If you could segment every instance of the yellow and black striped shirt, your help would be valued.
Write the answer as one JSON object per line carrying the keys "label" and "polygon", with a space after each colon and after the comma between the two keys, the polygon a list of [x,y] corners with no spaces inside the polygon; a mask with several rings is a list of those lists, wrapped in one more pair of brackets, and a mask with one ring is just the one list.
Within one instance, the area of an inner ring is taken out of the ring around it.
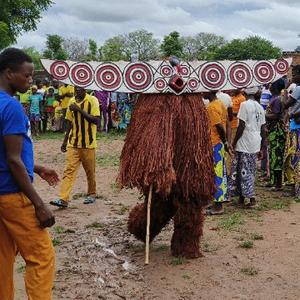
{"label": "yellow and black striped shirt", "polygon": [[[76,112],[72,111],[68,107],[66,114],[66,119],[72,122],[72,128],[69,135],[68,142],[68,146],[76,148],[86,148],[91,149],[96,148],[96,138],[97,126],[94,124],[87,121],[80,112]],[[96,117],[100,116],[99,104],[98,100],[94,97],[87,94],[82,102],[76,102],[75,98],[71,99],[69,104],[75,104],[79,106],[83,110],[89,114]]]}

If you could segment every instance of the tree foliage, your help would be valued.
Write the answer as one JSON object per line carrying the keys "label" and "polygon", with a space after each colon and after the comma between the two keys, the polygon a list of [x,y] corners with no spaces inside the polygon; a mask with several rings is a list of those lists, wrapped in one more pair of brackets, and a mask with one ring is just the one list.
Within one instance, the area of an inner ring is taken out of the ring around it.
{"label": "tree foliage", "polygon": [[96,61],[98,57],[97,53],[98,51],[97,42],[95,40],[91,39],[89,39],[89,46],[88,48],[89,52],[86,59],[88,60],[95,61]]}
{"label": "tree foliage", "polygon": [[42,58],[40,53],[33,47],[28,47],[21,49],[26,53],[32,58],[34,65],[35,70],[42,70],[43,68],[41,64],[40,59]]}
{"label": "tree foliage", "polygon": [[168,57],[172,55],[175,56],[176,56],[179,58],[183,57],[183,46],[182,42],[180,38],[180,34],[176,31],[172,32],[169,35],[165,36],[160,48],[164,57]]}
{"label": "tree foliage", "polygon": [[36,0],[32,1],[26,0],[5,0],[1,2],[0,17],[1,22],[0,23],[0,49],[1,49],[15,42],[17,37],[23,32],[37,29],[36,28],[37,24],[41,17],[42,12],[46,10],[53,2],[50,0]]}
{"label": "tree foliage", "polygon": [[211,59],[217,49],[218,49],[226,44],[226,40],[221,36],[211,33],[200,32],[200,33],[194,36],[182,37],[181,42],[183,46],[183,58],[186,60],[207,60]]}
{"label": "tree foliage", "polygon": [[257,36],[251,36],[244,39],[235,39],[226,44],[220,48],[216,50],[215,54],[213,56],[214,59],[223,60],[245,60],[250,59],[257,60],[272,59],[281,57],[282,53],[280,48],[274,46],[272,42],[261,37]]}
{"label": "tree foliage", "polygon": [[65,50],[64,51],[63,44],[64,40],[61,36],[57,35],[47,35],[46,48],[44,52],[44,57],[50,59],[57,59],[64,60],[68,58],[68,56]]}
{"label": "tree foliage", "polygon": [[300,46],[297,46],[295,50],[295,52],[300,53]]}
{"label": "tree foliage", "polygon": [[126,57],[131,57],[132,54],[136,54],[139,60],[144,61],[150,60],[154,60],[159,58],[159,40],[154,38],[152,33],[142,29],[143,30],[138,30],[125,35],[124,37],[125,41],[124,49],[126,54]]}
{"label": "tree foliage", "polygon": [[88,41],[86,40],[81,40],[77,38],[72,38],[74,37],[70,38],[67,38],[63,40],[62,46],[65,51],[67,55],[68,59],[76,61],[80,61],[85,59],[85,58],[88,54],[88,47],[89,49]]}
{"label": "tree foliage", "polygon": [[124,36],[120,35],[113,37],[106,40],[104,44],[100,49],[100,59],[104,61],[114,61],[125,60],[129,60],[129,57],[126,56],[125,47],[125,40]]}

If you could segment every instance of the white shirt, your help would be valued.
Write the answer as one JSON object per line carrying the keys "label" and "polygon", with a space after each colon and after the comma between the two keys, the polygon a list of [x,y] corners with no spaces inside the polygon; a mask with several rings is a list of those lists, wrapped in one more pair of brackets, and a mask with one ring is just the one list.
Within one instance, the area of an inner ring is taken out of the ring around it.
{"label": "white shirt", "polygon": [[222,92],[218,92],[216,95],[218,99],[220,99],[222,101],[226,108],[227,110],[230,107],[232,107],[232,101],[231,97],[227,94]]}
{"label": "white shirt", "polygon": [[241,137],[238,141],[235,150],[239,152],[252,153],[256,153],[260,151],[261,141],[261,126],[266,123],[265,118],[265,112],[261,105],[255,100],[249,99],[241,104],[240,109],[238,113],[237,118],[245,122],[245,128]]}

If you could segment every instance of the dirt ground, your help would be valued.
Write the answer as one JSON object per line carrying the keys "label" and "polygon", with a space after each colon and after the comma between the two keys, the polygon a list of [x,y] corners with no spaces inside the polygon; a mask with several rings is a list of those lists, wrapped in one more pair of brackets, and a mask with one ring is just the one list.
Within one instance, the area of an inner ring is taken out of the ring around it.
{"label": "dirt ground", "polygon": [[[277,193],[258,187],[259,208],[246,211],[227,206],[225,216],[206,218],[202,248],[204,257],[194,260],[174,258],[170,255],[170,240],[172,232],[172,223],[151,244],[150,265],[144,267],[144,245],[132,237],[126,230],[128,212],[139,200],[139,194],[134,190],[118,190],[114,182],[118,169],[118,158],[122,148],[124,137],[117,135],[106,136],[102,135],[98,142],[97,159],[97,181],[98,199],[95,205],[86,205],[82,204],[86,187],[85,173],[81,167],[73,192],[73,199],[69,208],[64,210],[51,207],[56,217],[56,224],[50,229],[57,256],[57,266],[53,300],[70,299],[162,299],[166,300],[193,299],[217,300],[222,299],[300,299],[300,206],[282,193]],[[35,141],[36,161],[55,169],[62,175],[64,164],[64,155],[60,153],[61,136],[51,136]],[[15,268],[16,290],[16,300],[26,299],[23,282],[24,262],[18,257]],[[51,188],[37,178],[34,185],[47,203],[57,196],[58,188]]]}

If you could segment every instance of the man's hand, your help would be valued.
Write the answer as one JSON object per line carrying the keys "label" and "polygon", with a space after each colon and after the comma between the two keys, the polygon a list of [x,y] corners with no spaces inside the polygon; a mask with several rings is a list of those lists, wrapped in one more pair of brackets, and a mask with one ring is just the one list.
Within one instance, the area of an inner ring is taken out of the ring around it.
{"label": "man's hand", "polygon": [[43,179],[51,186],[56,186],[58,184],[59,180],[58,174],[57,174],[55,170],[44,167],[42,167],[40,171],[37,174]]}
{"label": "man's hand", "polygon": [[70,103],[69,109],[74,112],[82,111],[81,110],[81,108],[77,105],[73,103],[71,105]]}
{"label": "man's hand", "polygon": [[64,154],[67,150],[67,142],[63,142],[62,147],[61,145],[61,150]]}
{"label": "man's hand", "polygon": [[51,211],[50,211],[44,204],[36,208],[35,209],[36,216],[40,224],[40,226],[41,228],[50,227],[54,225],[55,223],[55,218]]}
{"label": "man's hand", "polygon": [[234,153],[232,146],[228,144],[228,143],[227,141],[224,145],[225,150],[231,157],[235,154]]}
{"label": "man's hand", "polygon": [[261,150],[262,151],[258,152],[257,157],[258,160],[263,160],[265,157],[264,152]]}

